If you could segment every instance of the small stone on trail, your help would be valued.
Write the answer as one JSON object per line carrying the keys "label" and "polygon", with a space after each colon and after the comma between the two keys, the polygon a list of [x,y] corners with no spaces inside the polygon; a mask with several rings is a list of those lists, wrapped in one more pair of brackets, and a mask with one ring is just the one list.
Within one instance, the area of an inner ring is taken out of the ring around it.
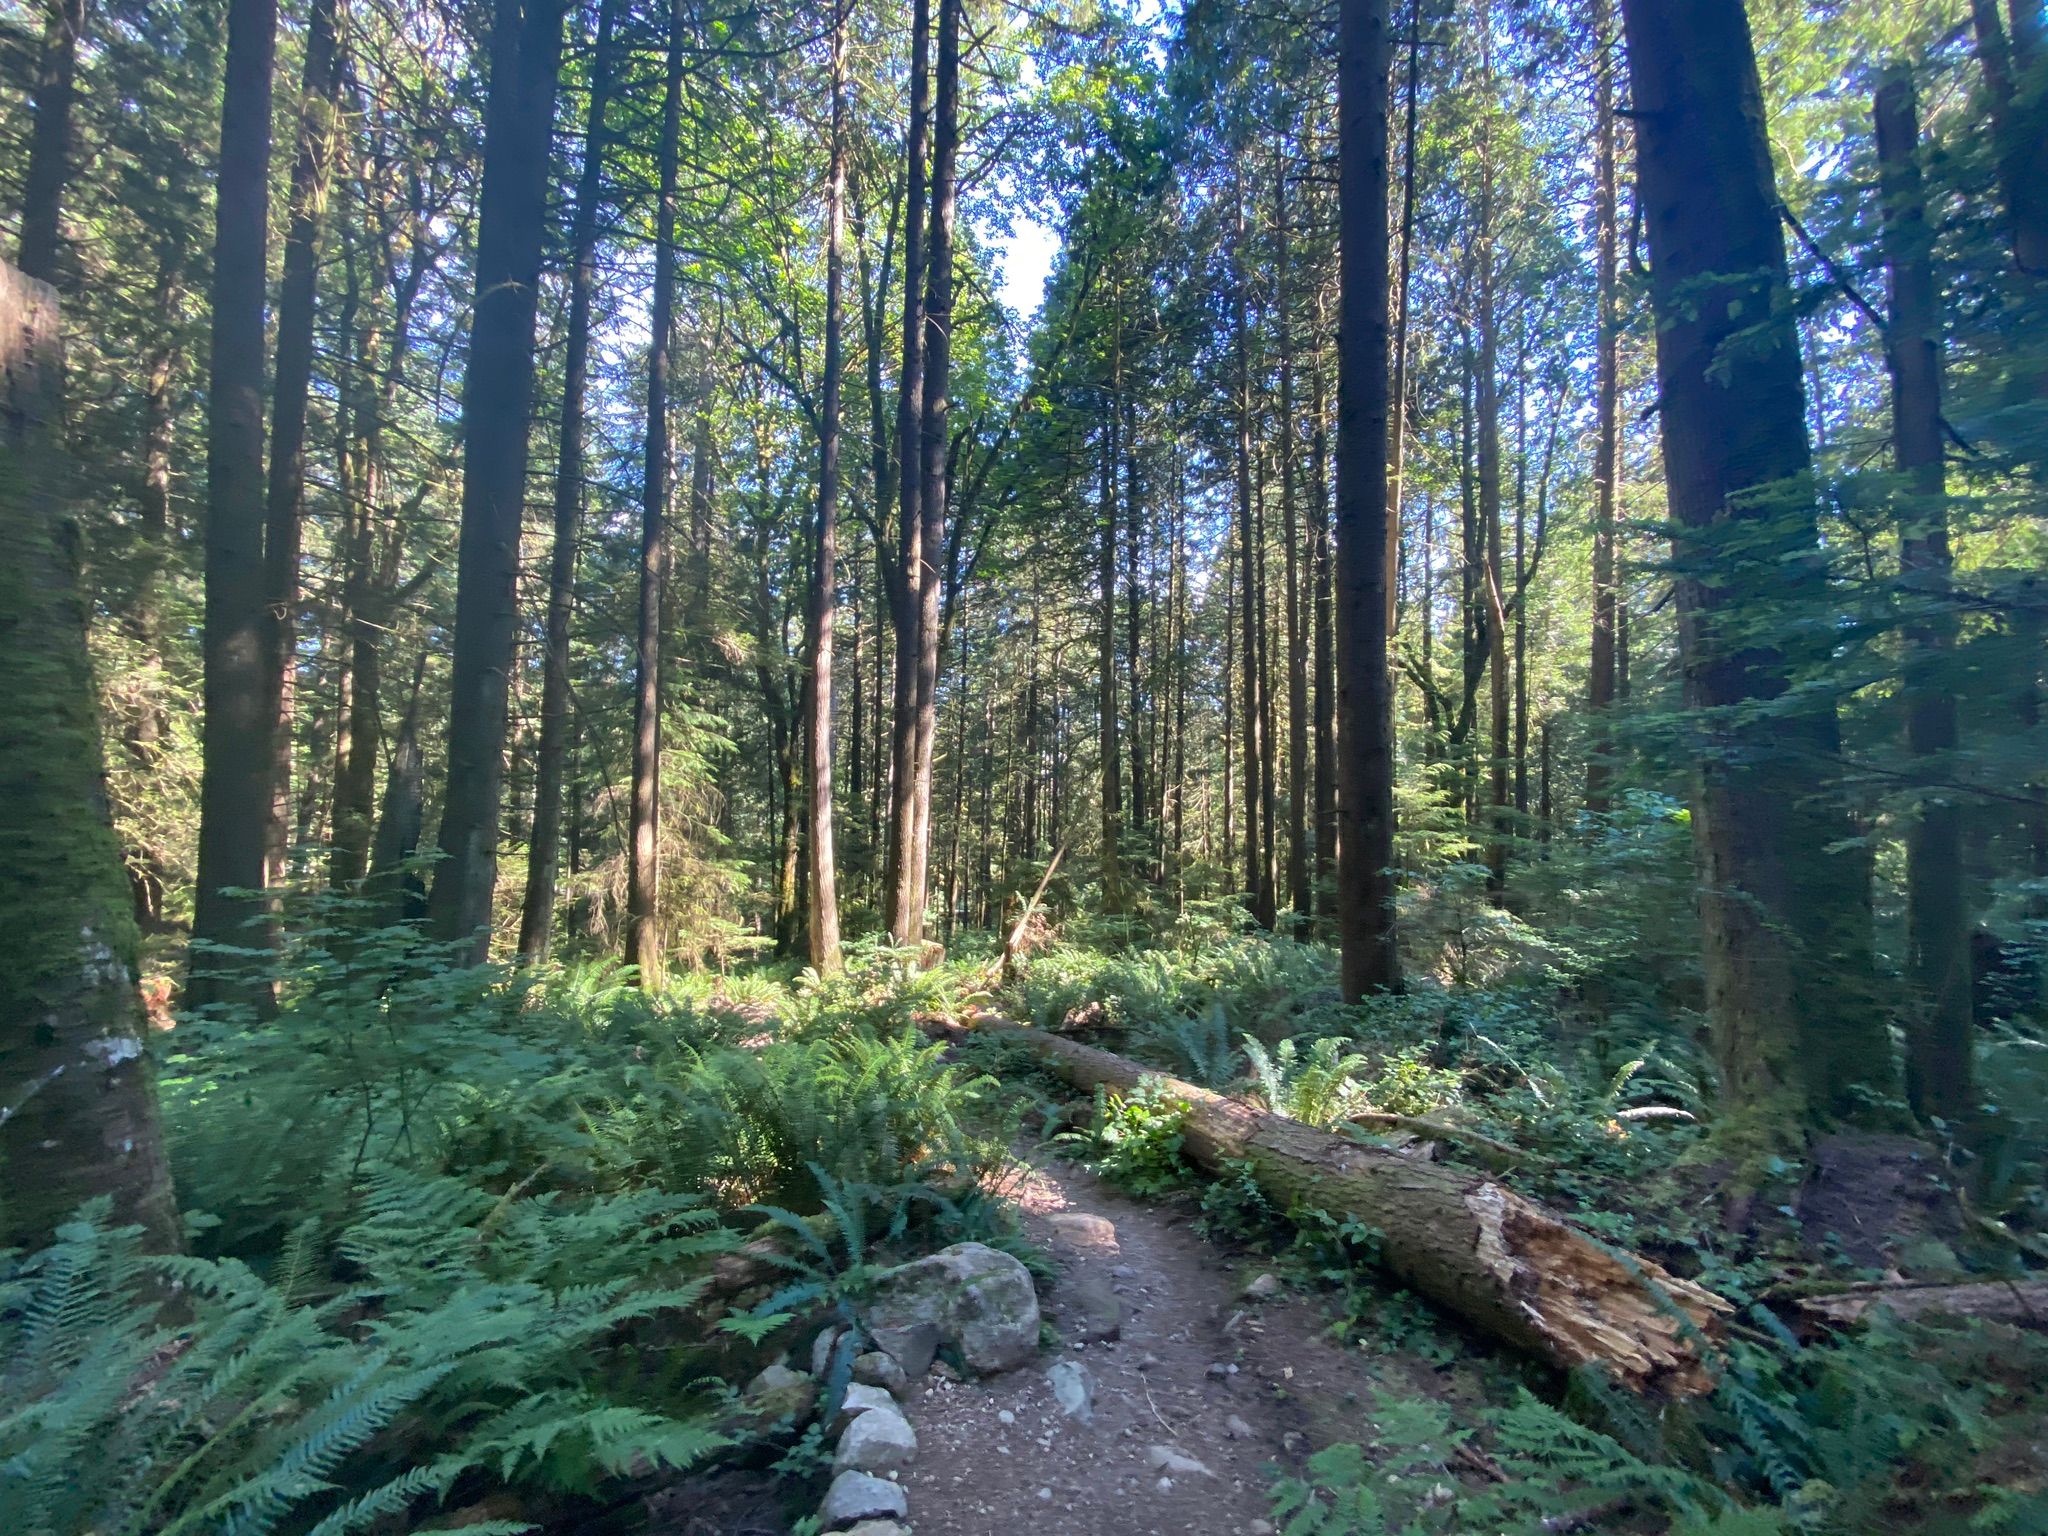
{"label": "small stone on trail", "polygon": [[1159,1366],[1162,1362],[1157,1356],[1148,1352],[1137,1361],[1136,1368],[1141,1371],[1149,1371]]}
{"label": "small stone on trail", "polygon": [[1199,1460],[1171,1446],[1156,1444],[1148,1448],[1146,1455],[1148,1466],[1164,1474],[1214,1476],[1210,1469]]}
{"label": "small stone on trail", "polygon": [[1247,1284],[1241,1293],[1249,1300],[1269,1300],[1281,1294],[1283,1287],[1281,1281],[1271,1273],[1262,1273]]}
{"label": "small stone on trail", "polygon": [[907,1536],[907,1528],[892,1520],[865,1520],[849,1529],[843,1536]]}
{"label": "small stone on trail", "polygon": [[1059,1409],[1065,1416],[1087,1422],[1093,1419],[1093,1381],[1086,1367],[1072,1360],[1059,1360],[1047,1369],[1046,1376]]}
{"label": "small stone on trail", "polygon": [[1057,1237],[1078,1248],[1097,1248],[1114,1252],[1119,1246],[1114,1223],[1102,1216],[1082,1212],[1064,1211],[1051,1214],[1046,1221]]}
{"label": "small stone on trail", "polygon": [[840,1437],[835,1458],[835,1468],[840,1471],[883,1473],[906,1467],[916,1458],[918,1444],[914,1429],[892,1402],[888,1407],[873,1408],[858,1415]]}
{"label": "small stone on trail", "polygon": [[842,1471],[835,1477],[820,1507],[818,1516],[821,1528],[835,1530],[866,1520],[901,1518],[907,1514],[908,1500],[904,1490],[892,1482],[858,1471]]}
{"label": "small stone on trail", "polygon": [[1007,1426],[1015,1423],[1015,1413],[1008,1409],[1001,1409],[997,1416],[999,1423]]}
{"label": "small stone on trail", "polygon": [[1220,1379],[1238,1374],[1239,1367],[1235,1363],[1212,1362],[1206,1369],[1206,1374],[1210,1377]]}
{"label": "small stone on trail", "polygon": [[1052,1491],[1050,1487],[1040,1487],[1037,1492],[1037,1496],[1040,1500],[1050,1502],[1053,1496]]}
{"label": "small stone on trail", "polygon": [[1114,1278],[1126,1280],[1135,1278],[1138,1272],[1135,1267],[1128,1264],[1118,1264],[1112,1268],[1111,1273]]}
{"label": "small stone on trail", "polygon": [[1263,1519],[1255,1519],[1248,1524],[1247,1529],[1248,1536],[1273,1536],[1275,1528],[1271,1523]]}
{"label": "small stone on trail", "polygon": [[1252,1438],[1253,1432],[1250,1425],[1239,1415],[1231,1414],[1223,1421],[1226,1435],[1233,1440],[1243,1440]]}

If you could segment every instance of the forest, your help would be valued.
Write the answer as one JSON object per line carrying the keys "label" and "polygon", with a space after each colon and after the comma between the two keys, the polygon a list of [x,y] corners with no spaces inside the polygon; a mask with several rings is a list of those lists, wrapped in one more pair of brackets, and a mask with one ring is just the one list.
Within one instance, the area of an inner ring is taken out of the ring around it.
{"label": "forest", "polygon": [[0,1531],[9,1536],[394,1536],[413,1531],[678,1536],[1351,1536],[1608,1531],[1654,1536],[2048,1533],[2048,8],[2014,0],[0,0]]}

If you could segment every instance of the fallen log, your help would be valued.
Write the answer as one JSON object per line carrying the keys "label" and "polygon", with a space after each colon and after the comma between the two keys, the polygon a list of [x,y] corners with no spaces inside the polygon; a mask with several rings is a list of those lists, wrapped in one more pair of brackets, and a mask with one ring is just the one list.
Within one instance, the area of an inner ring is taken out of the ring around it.
{"label": "fallen log", "polygon": [[1368,1222],[1380,1235],[1379,1259],[1400,1282],[1484,1332],[1565,1369],[1597,1365],[1634,1391],[1680,1397],[1705,1392],[1713,1382],[1702,1352],[1729,1307],[1722,1299],[1648,1261],[1609,1248],[1556,1215],[1478,1172],[1359,1144],[1061,1036],[983,1014],[966,1026],[928,1019],[932,1032],[994,1034],[1026,1043],[1055,1074],[1085,1091],[1131,1092],[1148,1079],[1188,1106],[1182,1146],[1191,1161],[1212,1174],[1241,1163],[1280,1208],[1315,1207]]}
{"label": "fallen log", "polygon": [[1888,1282],[1856,1286],[1825,1294],[1802,1297],[1793,1304],[1796,1314],[1810,1321],[1834,1327],[1860,1325],[1874,1309],[1885,1308],[1905,1322],[1932,1317],[1970,1317],[2034,1328],[2048,1328],[2048,1278],[1957,1283]]}

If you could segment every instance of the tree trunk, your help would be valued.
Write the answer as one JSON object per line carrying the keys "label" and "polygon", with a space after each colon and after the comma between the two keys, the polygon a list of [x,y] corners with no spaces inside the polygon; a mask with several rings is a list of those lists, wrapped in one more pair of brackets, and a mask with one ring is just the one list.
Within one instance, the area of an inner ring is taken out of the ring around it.
{"label": "tree trunk", "polygon": [[891,730],[890,808],[884,880],[888,932],[893,944],[914,945],[922,937],[923,891],[913,883],[918,864],[915,784],[917,776],[917,691],[922,573],[923,416],[926,332],[925,301],[926,256],[925,243],[926,161],[930,124],[928,53],[930,46],[929,0],[913,0],[909,116],[905,154],[904,281],[897,435],[899,516],[897,577],[888,584],[895,635]]}
{"label": "tree trunk", "polygon": [[1619,470],[1619,364],[1617,144],[1616,83],[1619,40],[1614,34],[1613,0],[1595,0],[1595,113],[1596,415],[1594,462],[1595,521],[1592,556],[1593,601],[1588,690],[1593,730],[1585,783],[1585,806],[1590,815],[1604,815],[1610,808],[1609,786],[1613,748],[1605,718],[1616,697],[1616,514]]}
{"label": "tree trunk", "polygon": [[1408,374],[1413,245],[1416,214],[1416,160],[1419,109],[1419,65],[1421,50],[1421,0],[1411,0],[1407,43],[1408,47],[1404,110],[1402,208],[1391,389],[1392,423],[1388,496],[1390,531],[1386,544],[1387,632],[1390,638],[1398,634],[1405,445],[1408,432]]}
{"label": "tree trunk", "polygon": [[515,661],[516,591],[523,520],[534,360],[534,335],[553,119],[562,47],[563,0],[496,0],[474,285],[475,295],[462,419],[464,477],[447,746],[447,782],[438,843],[445,857],[433,883],[430,912],[437,935],[480,963],[488,954],[508,721],[508,681]]}
{"label": "tree trunk", "polygon": [[1116,517],[1115,476],[1117,411],[1113,400],[1104,415],[1099,519],[1098,726],[1100,742],[1102,910],[1107,916],[1123,910],[1121,859],[1122,803],[1116,673]]}
{"label": "tree trunk", "polygon": [[1290,266],[1285,156],[1275,151],[1276,327],[1279,344],[1279,451],[1284,555],[1288,729],[1288,834],[1287,881],[1294,917],[1293,936],[1306,940],[1314,911],[1307,843],[1307,774],[1309,719],[1306,637],[1302,633],[1302,591],[1295,466],[1297,443],[1293,387],[1293,354],[1287,282]]}
{"label": "tree trunk", "polygon": [[809,747],[809,958],[820,977],[836,974],[841,964],[833,827],[833,734],[832,687],[841,421],[843,234],[846,175],[846,0],[834,0],[831,45],[831,117],[826,216],[826,301],[815,553],[809,621],[810,663],[806,707]]}
{"label": "tree trunk", "polygon": [[[266,827],[273,807],[275,754],[266,649],[265,512],[263,390],[268,168],[276,12],[274,0],[231,0],[216,207],[208,397],[208,514],[205,534],[204,733],[194,942],[268,952],[276,942],[262,894],[266,881]],[[207,953],[196,949],[187,993],[190,1004],[238,1002],[267,1014],[274,1003],[265,954]]]}
{"label": "tree trunk", "polygon": [[1597,1364],[1635,1392],[1680,1397],[1707,1391],[1712,1380],[1699,1346],[1714,1337],[1728,1304],[1697,1285],[1671,1275],[1647,1258],[1618,1251],[1478,1172],[1352,1141],[1179,1080],[1070,1039],[982,1016],[972,1028],[1025,1042],[1048,1068],[1077,1088],[1128,1094],[1147,1081],[1188,1106],[1180,1146],[1200,1169],[1219,1176],[1243,1167],[1278,1210],[1310,1207],[1372,1227],[1380,1261],[1403,1284],[1482,1331],[1563,1370]]}
{"label": "tree trunk", "polygon": [[[1702,740],[1694,829],[1702,866],[1707,1014],[1729,1112],[1722,1121],[1730,1146],[1749,1159],[1800,1140],[1812,1116],[1851,1106],[1857,1088],[1885,1088],[1892,1076],[1884,1022],[1872,995],[1867,870],[1852,824],[1833,799],[1841,767],[1838,725],[1831,699],[1760,715],[1756,703],[1781,698],[1826,638],[1799,654],[1771,641],[1824,607],[1827,571],[1817,543],[1799,351],[1787,301],[1787,268],[1754,52],[1740,0],[1624,0],[1642,203],[1657,319],[1661,430],[1674,535],[1680,649],[1687,703]],[[1780,316],[1773,335],[1757,336],[1758,316]]]}
{"label": "tree trunk", "polygon": [[[1478,577],[1483,606],[1489,709],[1487,777],[1489,814],[1484,841],[1489,890],[1498,901],[1505,889],[1508,854],[1507,807],[1509,803],[1510,721],[1507,628],[1503,576],[1498,314],[1496,301],[1497,271],[1493,222],[1495,183],[1490,132],[1483,130],[1478,150],[1476,361],[1474,385],[1478,510],[1482,562]],[[1490,15],[1482,14],[1482,69],[1491,77]]]}
{"label": "tree trunk", "polygon": [[86,642],[87,607],[78,583],[79,534],[71,519],[60,447],[62,351],[56,291],[0,262],[0,669],[9,679],[8,724],[0,734],[0,843],[9,853],[0,882],[0,933],[6,934],[6,963],[0,966],[0,1161],[7,1183],[0,1247],[40,1248],[85,1199],[110,1197],[114,1222],[141,1224],[151,1250],[177,1249],[178,1226],[136,979],[138,937],[109,812],[96,700]]}
{"label": "tree trunk", "polygon": [[1341,311],[1339,344],[1336,618],[1339,689],[1339,908],[1343,994],[1348,1001],[1400,986],[1394,907],[1394,736],[1386,593],[1388,518],[1388,259],[1387,0],[1339,0],[1339,55]]}
{"label": "tree trunk", "polygon": [[264,541],[266,597],[266,709],[275,758],[272,810],[266,829],[266,886],[283,885],[288,855],[287,808],[290,802],[293,698],[297,668],[296,629],[305,494],[307,411],[313,363],[319,252],[333,154],[337,89],[335,0],[314,0],[308,11],[295,155],[290,177],[289,207],[278,301]]}
{"label": "tree trunk", "polygon": [[18,258],[21,274],[55,285],[57,281],[57,255],[61,240],[61,204],[70,178],[71,128],[78,46],[87,22],[87,0],[52,0],[31,90],[32,127],[28,167],[23,187]]}
{"label": "tree trunk", "polygon": [[[1957,710],[1952,678],[1945,675],[1957,633],[1950,589],[1952,566],[1944,495],[1940,319],[1919,153],[1917,107],[1910,71],[1892,70],[1878,88],[1874,107],[1890,306],[1888,346],[1895,462],[1901,475],[1900,560],[1902,595],[1914,615],[1905,627],[1904,696],[1907,748],[1931,779],[1946,777],[1943,760],[1957,748]],[[1906,1081],[1909,1100],[1916,1114],[1959,1124],[1974,1114],[1972,982],[1963,878],[1961,809],[1948,791],[1923,792],[1906,834],[1907,974],[1919,994],[1907,1028]]]}
{"label": "tree trunk", "polygon": [[919,565],[915,694],[915,738],[909,892],[913,942],[922,941],[924,910],[928,899],[933,775],[941,636],[941,584],[945,531],[950,424],[949,380],[953,315],[953,250],[956,213],[956,162],[959,132],[959,41],[962,0],[940,0],[935,64],[930,227],[926,259],[926,293],[924,307],[923,406],[919,437],[923,483],[919,495]]}
{"label": "tree trunk", "polygon": [[394,741],[369,867],[368,888],[378,904],[380,921],[389,924],[416,920],[425,913],[425,892],[421,876],[407,866],[418,854],[424,823],[424,767],[418,744],[418,711],[426,660],[424,653],[417,659],[407,706]]}
{"label": "tree trunk", "polygon": [[2040,173],[2041,144],[2048,133],[2048,80],[2041,80],[2040,23],[2027,17],[2024,9],[2033,0],[2014,0],[2014,29],[2008,35],[1995,0],[1970,0],[1979,59],[1990,104],[1991,129],[2001,195],[2005,203],[2015,266],[2033,276],[2048,276],[2048,182]]}
{"label": "tree trunk", "polygon": [[1264,844],[1261,785],[1265,752],[1257,593],[1257,512],[1253,486],[1253,444],[1247,291],[1250,281],[1242,248],[1246,234],[1241,185],[1233,188],[1237,202],[1232,247],[1235,373],[1237,530],[1241,601],[1238,610],[1242,660],[1241,715],[1243,751],[1243,817],[1245,828],[1245,896],[1253,920],[1270,929],[1272,921],[1266,878],[1270,860]]}
{"label": "tree trunk", "polygon": [[569,641],[573,614],[578,532],[584,489],[584,434],[598,219],[602,202],[607,113],[612,87],[612,41],[620,0],[603,0],[599,10],[585,127],[583,156],[571,219],[568,314],[563,369],[563,393],[553,503],[553,529],[544,648],[540,733],[536,753],[534,805],[518,951],[524,959],[545,961],[551,946],[559,865],[562,806],[570,712]]}
{"label": "tree trunk", "polygon": [[1337,926],[1338,827],[1336,789],[1338,768],[1336,730],[1337,698],[1332,602],[1334,567],[1330,521],[1328,469],[1328,418],[1323,350],[1319,340],[1325,333],[1323,302],[1318,294],[1318,342],[1311,364],[1311,534],[1310,581],[1313,589],[1314,671],[1314,878],[1320,930],[1331,933]]}
{"label": "tree trunk", "polygon": [[669,0],[664,91],[658,154],[658,188],[643,464],[634,722],[629,813],[626,954],[644,990],[660,986],[663,959],[658,918],[661,720],[661,663],[667,514],[672,476],[668,416],[672,345],[677,192],[684,30],[682,0]]}

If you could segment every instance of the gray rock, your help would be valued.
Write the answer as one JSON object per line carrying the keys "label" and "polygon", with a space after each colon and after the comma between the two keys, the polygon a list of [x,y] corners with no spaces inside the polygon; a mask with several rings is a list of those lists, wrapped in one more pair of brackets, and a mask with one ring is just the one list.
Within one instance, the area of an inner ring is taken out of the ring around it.
{"label": "gray rock", "polygon": [[1272,1273],[1262,1273],[1249,1282],[1243,1289],[1242,1293],[1245,1298],[1260,1301],[1272,1299],[1280,1295],[1283,1289],[1282,1282]]}
{"label": "gray rock", "polygon": [[844,1471],[835,1476],[818,1511],[820,1526],[826,1530],[839,1530],[863,1521],[900,1519],[907,1514],[908,1506],[905,1490],[893,1482],[859,1471]]}
{"label": "gray rock", "polygon": [[1253,1429],[1240,1415],[1232,1414],[1225,1417],[1224,1426],[1226,1435],[1233,1440],[1247,1440],[1253,1437]]}
{"label": "gray rock", "polygon": [[855,1419],[872,1409],[885,1408],[895,1412],[894,1398],[880,1388],[861,1383],[851,1383],[847,1388],[839,1410],[829,1428],[830,1434],[842,1434]]}
{"label": "gray rock", "polygon": [[837,1471],[880,1473],[904,1469],[915,1460],[918,1444],[914,1429],[893,1404],[859,1413],[839,1438],[834,1464]]}
{"label": "gray rock", "polygon": [[908,1529],[894,1520],[864,1520],[849,1529],[844,1536],[908,1536]]}
{"label": "gray rock", "polygon": [[1201,1461],[1171,1446],[1156,1444],[1149,1447],[1146,1453],[1147,1465],[1155,1471],[1169,1476],[1196,1475],[1214,1477],[1213,1472]]}
{"label": "gray rock", "polygon": [[1122,1305],[1103,1276],[1082,1273],[1066,1285],[1078,1316],[1074,1330],[1081,1342],[1090,1343],[1113,1341],[1121,1337]]}
{"label": "gray rock", "polygon": [[833,1350],[846,1330],[842,1327],[835,1326],[826,1329],[819,1333],[813,1341],[810,1357],[810,1368],[813,1376],[824,1378],[830,1363]]}
{"label": "gray rock", "polygon": [[1057,1405],[1064,1416],[1086,1423],[1093,1418],[1093,1380],[1087,1368],[1077,1361],[1061,1359],[1048,1368],[1046,1375]]}
{"label": "gray rock", "polygon": [[816,1403],[817,1387],[813,1377],[778,1360],[762,1370],[743,1389],[741,1397],[743,1405],[764,1418],[802,1420]]}
{"label": "gray rock", "polygon": [[1077,1248],[1114,1251],[1119,1247],[1114,1223],[1101,1216],[1084,1212],[1062,1211],[1048,1217],[1048,1224],[1057,1237]]}
{"label": "gray rock", "polygon": [[896,1396],[901,1396],[907,1391],[909,1383],[906,1373],[894,1357],[879,1350],[873,1350],[855,1357],[852,1368],[853,1380],[858,1383],[881,1388]]}
{"label": "gray rock", "polygon": [[953,1345],[970,1371],[984,1374],[1015,1368],[1031,1359],[1039,1347],[1040,1313],[1030,1274],[1016,1258],[979,1242],[964,1242],[877,1276],[866,1320],[871,1338],[913,1378],[923,1374],[940,1346]]}

